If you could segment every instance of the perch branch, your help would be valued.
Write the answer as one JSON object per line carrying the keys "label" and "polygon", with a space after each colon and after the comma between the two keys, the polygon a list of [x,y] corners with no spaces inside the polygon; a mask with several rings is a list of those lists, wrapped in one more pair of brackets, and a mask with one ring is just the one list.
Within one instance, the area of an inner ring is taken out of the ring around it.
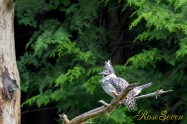
{"label": "perch branch", "polygon": [[137,84],[132,84],[130,85],[121,93],[113,100],[112,100],[110,104],[108,104],[102,100],[100,100],[100,104],[101,103],[104,105],[102,106],[97,108],[84,113],[76,117],[69,121],[67,118],[68,117],[64,114],[59,115],[62,120],[63,123],[66,124],[80,124],[90,119],[105,113],[109,113],[113,110],[114,110],[115,107],[119,105],[117,104],[123,99],[124,99],[129,92],[129,91],[133,89]]}
{"label": "perch branch", "polygon": [[[124,99],[129,92],[131,90],[136,86],[138,85],[136,84],[132,84],[130,85],[121,93],[116,96],[116,98],[111,101],[110,104],[109,104],[102,100],[98,101],[104,106],[99,107],[84,113],[78,116],[77,116],[71,120],[68,120],[67,116],[64,114],[59,115],[62,120],[63,124],[81,124],[86,121],[90,119],[105,113],[107,113],[107,114],[111,112],[119,105],[120,101]],[[147,94],[143,95],[141,95],[134,98],[138,99],[136,100],[148,97],[152,97],[156,96],[156,98],[161,95],[172,91],[172,90],[165,91],[162,89],[160,90],[158,90],[152,93]]]}

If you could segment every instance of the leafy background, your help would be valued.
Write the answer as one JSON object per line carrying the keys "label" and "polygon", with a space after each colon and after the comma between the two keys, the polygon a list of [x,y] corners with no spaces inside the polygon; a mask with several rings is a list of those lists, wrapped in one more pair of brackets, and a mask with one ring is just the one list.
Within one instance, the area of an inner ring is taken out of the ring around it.
{"label": "leafy background", "polygon": [[[185,124],[187,121],[187,99],[186,94],[187,88],[186,84],[187,78],[186,74],[187,72],[187,20],[186,16],[187,10],[187,0],[117,0],[73,0],[17,0],[15,11],[15,31],[16,45],[17,61],[21,78],[22,102],[22,124],[61,123],[57,114],[66,113],[70,119],[80,114],[99,106],[98,100],[102,99],[108,102],[112,99],[106,94],[101,87],[101,77],[97,73],[103,70],[103,65],[105,60],[111,59],[118,76],[123,78],[132,83],[136,82],[142,84],[152,81],[153,85],[142,93],[148,93],[161,88],[166,90],[171,89],[175,91],[157,99],[153,98],[142,99],[137,102],[139,110],[146,109],[151,109],[154,114],[158,114],[163,110],[167,109],[170,114],[179,114],[184,116],[183,121],[167,121],[163,123],[177,123]],[[127,124],[139,123],[146,124],[153,123],[158,124],[162,121],[138,121],[133,118],[139,112],[130,112],[126,107],[120,106],[108,116],[106,114],[102,116],[89,120],[88,123],[99,124]]]}

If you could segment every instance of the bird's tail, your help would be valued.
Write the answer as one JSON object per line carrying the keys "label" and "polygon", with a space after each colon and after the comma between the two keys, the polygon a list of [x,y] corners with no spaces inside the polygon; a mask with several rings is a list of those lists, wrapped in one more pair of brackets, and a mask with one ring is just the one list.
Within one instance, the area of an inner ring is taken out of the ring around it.
{"label": "bird's tail", "polygon": [[136,110],[136,101],[135,96],[139,94],[140,93],[142,89],[146,88],[152,85],[152,82],[148,83],[147,83],[136,87],[128,93],[126,97],[123,101],[123,102],[129,109],[133,111]]}
{"label": "bird's tail", "polygon": [[134,94],[133,96],[134,92],[132,89],[127,95],[125,99],[124,98],[123,102],[131,111],[135,111],[136,109],[136,100]]}
{"label": "bird's tail", "polygon": [[152,85],[152,82],[151,82],[138,86],[138,88],[143,89],[148,87]]}
{"label": "bird's tail", "polygon": [[134,93],[134,96],[138,95],[141,91],[141,90],[146,88],[152,85],[152,82],[148,83],[138,86],[133,89]]}

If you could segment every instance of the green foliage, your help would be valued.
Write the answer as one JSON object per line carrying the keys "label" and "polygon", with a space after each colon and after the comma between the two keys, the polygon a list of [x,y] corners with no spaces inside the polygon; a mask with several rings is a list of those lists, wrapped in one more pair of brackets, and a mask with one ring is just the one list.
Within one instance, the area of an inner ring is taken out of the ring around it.
{"label": "green foliage", "polygon": [[[107,115],[107,113],[99,117],[92,119],[91,122],[95,124],[103,123],[104,124],[135,124],[133,123],[131,118],[126,115],[128,115],[128,111],[127,108],[121,107],[120,108],[116,108],[112,113],[109,114],[111,115]],[[104,121],[103,119],[104,117]]]}
{"label": "green foliage", "polygon": [[146,68],[144,67],[148,66],[148,64],[152,65],[154,67],[156,62],[162,58],[156,55],[158,51],[156,48],[154,48],[148,51],[149,50],[143,50],[143,52],[132,57],[128,59],[127,63],[126,64],[132,63],[134,66],[138,68],[139,67]]}
{"label": "green foliage", "polygon": [[[53,104],[57,108],[59,113],[63,112],[68,114],[69,119],[96,107],[101,106],[96,102],[101,99],[108,101],[112,99],[104,93],[100,82],[101,78],[98,74],[103,68],[104,61],[109,57],[108,39],[107,34],[110,34],[107,29],[100,24],[101,21],[103,23],[108,20],[102,16],[102,10],[109,4],[110,0],[104,0],[100,1],[96,0],[92,1],[84,0],[80,0],[76,2],[65,0],[56,0],[47,2],[44,0],[19,0],[16,4],[16,17],[19,24],[28,25],[36,29],[26,47],[26,51],[23,56],[19,58],[18,65],[22,82],[21,87],[22,92],[28,95],[21,105],[24,107],[35,104],[39,107]],[[138,108],[142,109],[147,108],[152,108],[156,113],[166,108],[170,108],[172,113],[179,114],[186,114],[186,104],[187,100],[185,94],[187,90],[185,83],[187,80],[186,74],[187,36],[186,6],[187,0],[169,0],[165,1],[159,0],[117,0],[121,7],[121,15],[129,7],[133,10],[130,17],[131,23],[128,28],[135,34],[139,33],[134,39],[134,43],[143,43],[149,47],[141,47],[138,53],[129,57],[124,65],[114,65],[116,73],[120,77],[124,78],[131,83],[137,83],[141,84],[152,81],[154,85],[142,92],[151,92],[158,89],[172,89],[176,92],[160,97],[157,100],[153,98],[152,100],[145,99],[138,101]],[[89,122],[100,124],[100,123],[115,124],[133,123],[133,114],[129,114],[126,108],[121,107],[113,111],[110,116],[105,115],[89,120]],[[42,18],[44,15],[53,10],[60,13],[64,16],[62,21],[51,18]],[[186,119],[185,117],[182,123],[185,123]]]}
{"label": "green foliage", "polygon": [[[16,14],[19,24],[29,25],[36,28],[36,30],[30,39],[26,46],[26,52],[18,61],[19,70],[22,82],[21,89],[23,93],[27,94],[27,99],[22,103],[22,107],[37,105],[39,108],[47,105],[54,104],[59,113],[64,112],[71,118],[81,113],[85,112],[98,106],[97,101],[102,98],[106,99],[106,95],[102,89],[99,81],[102,77],[97,74],[103,69],[101,67],[95,66],[101,63],[102,65],[107,56],[105,48],[106,42],[106,34],[104,28],[95,23],[99,12],[98,10],[99,6],[98,1],[93,1],[81,0],[77,3],[71,2],[71,6],[66,0],[57,4],[47,3],[44,1],[30,1],[26,4],[24,0],[20,0],[17,4],[16,9]],[[36,16],[41,14],[41,15],[55,8],[59,11],[65,13],[65,21],[62,23],[55,19],[43,20],[43,23],[39,25]],[[43,4],[46,7],[42,8],[39,5]],[[89,87],[92,83],[94,86]],[[65,6],[57,6],[62,4]]]}
{"label": "green foliage", "polygon": [[179,45],[180,47],[181,48],[176,51],[176,56],[179,57],[184,57],[187,53],[187,37],[186,37],[182,39],[181,38]]}
{"label": "green foliage", "polygon": [[[131,118],[126,115],[128,115],[126,111],[127,111],[127,108],[119,108],[115,110],[110,114],[112,115],[107,117],[108,123],[109,123],[113,124],[111,123],[122,124],[124,123],[129,124],[133,124],[132,121],[132,119]],[[124,119],[121,119],[122,118]]]}
{"label": "green foliage", "polygon": [[[99,75],[94,75],[97,74],[99,72],[101,72],[102,68],[100,67],[95,66],[95,67],[88,70],[87,71],[86,75],[84,76],[89,77],[89,75],[92,75],[92,77],[91,77],[87,80],[84,82],[83,86],[89,93],[93,94],[98,91],[95,89],[99,89],[98,88],[101,84],[100,85],[101,81],[101,76]],[[99,81],[99,85],[98,83]]]}
{"label": "green foliage", "polygon": [[172,42],[176,43],[173,45],[180,46],[178,49],[179,50],[175,49],[174,54],[178,57],[182,57],[187,54],[186,53],[185,51],[187,50],[185,46],[186,46],[186,30],[187,32],[186,26],[187,22],[184,13],[186,13],[186,0],[178,1],[168,1],[167,3],[159,1],[145,1],[143,0],[138,2],[136,1],[128,0],[128,4],[132,5],[132,4],[138,8],[134,13],[133,16],[137,15],[137,18],[131,23],[130,28],[131,29],[139,24],[141,21],[145,20],[146,22],[146,31],[145,31],[138,35],[138,36],[136,40],[144,41],[149,40],[166,40],[168,43],[168,47]]}
{"label": "green foliage", "polygon": [[[81,83],[82,79],[83,78],[84,78],[86,67],[91,64],[91,65],[94,64],[95,59],[96,59],[94,55],[91,51],[81,51],[77,46],[75,42],[70,41],[70,35],[64,31],[57,21],[48,21],[40,28],[47,27],[44,25],[46,25],[50,26],[52,23],[51,27],[48,28],[51,30],[43,30],[40,34],[36,39],[35,41],[30,41],[35,43],[29,43],[32,44],[33,52],[30,54],[26,54],[20,59],[19,64],[23,68],[27,69],[27,66],[33,66],[35,67],[38,73],[34,72],[31,68],[31,73],[27,72],[27,74],[23,74],[25,80],[28,80],[29,75],[31,75],[35,76],[40,84],[39,86],[39,90],[41,94],[43,99],[46,96],[42,94],[47,94],[46,98],[47,97],[53,96],[53,95],[52,91],[44,91],[45,88],[49,86],[64,87],[62,86],[74,82]],[[49,102],[50,101],[46,102],[46,100],[40,100],[38,103],[39,105],[43,103],[45,104]],[[39,78],[42,74],[45,78],[43,79]],[[71,59],[72,62],[65,61],[69,59]],[[40,63],[34,63],[38,60],[40,60]],[[29,88],[29,86],[25,86],[23,83],[23,87]],[[88,62],[89,59],[92,59],[92,61]],[[51,62],[52,60],[56,62],[53,64],[55,62]],[[29,83],[26,83],[26,85],[29,85]],[[58,91],[61,92],[62,89]],[[30,59],[27,61],[25,60]],[[83,65],[81,64],[86,63]],[[21,69],[20,72],[21,74]]]}
{"label": "green foliage", "polygon": [[[159,51],[157,52],[157,56],[154,57],[155,59],[159,56],[163,58],[168,63],[172,63],[174,66],[177,60],[185,56],[187,51],[186,46],[186,26],[187,22],[185,17],[184,14],[186,11],[186,0],[178,1],[167,0],[169,1],[167,2],[155,1],[138,1],[128,0],[128,5],[133,5],[137,8],[136,9],[132,15],[133,17],[137,16],[133,21],[130,26],[130,29],[134,28],[143,21],[146,21],[145,25],[146,29],[146,32],[145,30],[137,36],[137,37],[135,41],[141,40],[139,41],[151,41],[158,42]],[[167,57],[168,55],[165,48],[171,52],[168,54],[173,54],[177,56],[175,57],[171,57],[173,58],[173,62],[167,61]],[[139,56],[135,56],[129,59],[129,61],[132,61],[132,59],[137,58],[142,58],[143,60],[143,56],[148,62],[147,58],[151,58],[145,55]],[[171,50],[171,46],[173,46],[174,50]],[[152,50],[148,51],[147,50],[147,54],[152,51]],[[153,57],[152,60],[153,61],[154,61]],[[145,50],[144,53],[146,54]],[[162,54],[164,53],[165,55]]]}
{"label": "green foliage", "polygon": [[[158,85],[154,87],[160,88],[159,87],[166,89],[172,89],[176,92],[171,95],[168,95],[164,97],[161,97],[159,102],[164,101],[166,108],[172,108],[172,113],[182,114],[181,112],[186,110],[185,97],[180,96],[183,92],[187,90],[185,86],[185,82],[187,81],[186,74],[186,64],[187,60],[186,59],[187,51],[186,42],[187,44],[186,38],[187,34],[186,29],[186,25],[187,23],[185,14],[187,10],[186,7],[187,0],[169,0],[165,1],[157,0],[159,1],[139,0],[128,0],[127,3],[134,8],[134,11],[130,18],[133,18],[132,22],[129,26],[131,30],[138,28],[140,25],[145,29],[135,38],[135,42],[142,42],[146,43],[150,45],[149,49],[142,52],[128,59],[127,64],[131,66],[131,68],[136,69],[143,69],[137,72],[142,72],[138,78],[142,76],[148,79],[152,78],[153,84]],[[177,106],[174,102],[174,99],[179,101],[182,100],[181,104]],[[154,105],[159,106],[159,103],[156,101],[152,101]],[[187,122],[185,118],[182,123]],[[159,108],[157,106],[157,111]]]}
{"label": "green foliage", "polygon": [[[54,0],[47,2],[44,0],[17,0],[16,3],[16,9],[15,14],[18,20],[18,23],[21,24],[28,25],[34,27],[38,26],[37,25],[37,19],[40,15],[41,14],[45,13],[46,12],[51,10],[56,9],[62,0]],[[41,6],[42,4],[42,8]]]}

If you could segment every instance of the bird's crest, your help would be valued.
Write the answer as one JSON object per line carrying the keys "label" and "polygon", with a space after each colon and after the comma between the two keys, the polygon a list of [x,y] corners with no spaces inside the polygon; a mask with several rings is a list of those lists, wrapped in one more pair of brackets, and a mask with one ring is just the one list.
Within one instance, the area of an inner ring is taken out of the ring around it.
{"label": "bird's crest", "polygon": [[114,70],[110,60],[106,61],[105,62],[104,68],[105,72],[106,70],[110,72],[110,73],[114,73]]}

